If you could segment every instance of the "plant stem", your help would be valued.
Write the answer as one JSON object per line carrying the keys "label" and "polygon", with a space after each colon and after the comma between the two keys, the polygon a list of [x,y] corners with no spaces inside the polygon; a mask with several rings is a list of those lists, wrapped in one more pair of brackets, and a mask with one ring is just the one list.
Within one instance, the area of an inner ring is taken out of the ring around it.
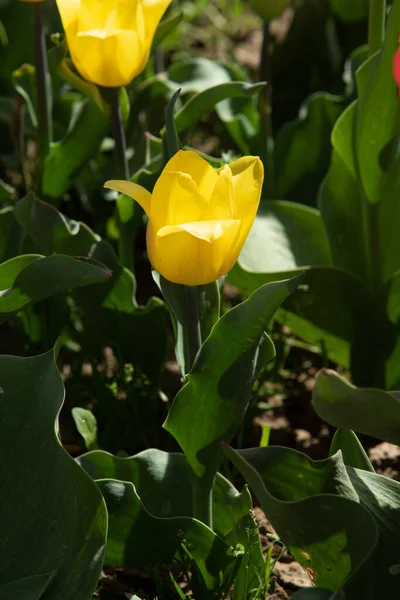
{"label": "plant stem", "polygon": [[51,100],[49,81],[47,53],[44,27],[43,23],[42,4],[39,2],[33,4],[34,26],[34,36],[36,79],[37,103],[38,131],[39,153],[40,158],[39,163],[39,173],[42,173],[44,160],[49,151],[52,135]]}
{"label": "plant stem", "polygon": [[264,196],[271,198],[274,193],[274,163],[273,148],[274,144],[272,128],[272,98],[271,75],[271,46],[272,40],[270,32],[270,23],[266,22],[263,26],[263,40],[261,52],[259,74],[260,80],[268,82],[265,89],[261,91],[259,98],[260,130],[261,143],[263,152],[261,157],[264,164],[265,170]]}
{"label": "plant stem", "polygon": [[[197,286],[185,286],[185,296],[186,330],[184,346],[185,356],[185,368],[186,372],[190,372],[197,354],[202,345],[198,295],[199,291]],[[193,516],[200,521],[212,529],[212,492],[213,482],[209,485],[192,473],[191,481],[192,483],[192,500]]]}
{"label": "plant stem", "polygon": [[185,368],[188,373],[191,370],[196,356],[201,346],[201,332],[199,314],[198,291],[197,286],[185,286],[186,321],[185,359]]}
{"label": "plant stem", "polygon": [[386,0],[370,0],[368,32],[368,38],[369,54],[370,56],[380,50],[384,39],[386,13]]}
{"label": "plant stem", "polygon": [[[126,153],[126,140],[121,109],[119,101],[119,88],[109,88],[109,95],[111,106],[111,114],[113,135],[115,144],[115,156],[117,175],[119,179],[130,180],[129,168]],[[119,241],[119,259],[122,265],[133,272],[134,266],[134,226],[133,219],[126,223],[121,221],[119,212],[118,201],[117,202],[117,217],[120,236]]]}

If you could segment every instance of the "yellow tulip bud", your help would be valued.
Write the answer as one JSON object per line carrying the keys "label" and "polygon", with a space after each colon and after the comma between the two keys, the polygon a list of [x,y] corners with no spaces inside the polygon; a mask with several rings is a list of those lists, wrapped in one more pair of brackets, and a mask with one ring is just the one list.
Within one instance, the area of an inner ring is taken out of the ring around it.
{"label": "yellow tulip bud", "polygon": [[155,32],[160,21],[171,0],[56,0],[58,5],[72,60],[82,77],[95,84],[108,87],[119,87],[129,84],[133,78],[140,74],[146,66]]}
{"label": "yellow tulip bud", "polygon": [[215,171],[205,160],[192,151],[179,151],[167,164],[157,182],[152,194],[137,184],[125,181],[109,181],[104,186],[130,196],[138,202],[148,215],[147,248],[151,264],[164,278],[176,283],[192,286],[210,283],[227,273],[236,262],[256,215],[260,199],[263,180],[263,165],[258,157],[244,157]]}

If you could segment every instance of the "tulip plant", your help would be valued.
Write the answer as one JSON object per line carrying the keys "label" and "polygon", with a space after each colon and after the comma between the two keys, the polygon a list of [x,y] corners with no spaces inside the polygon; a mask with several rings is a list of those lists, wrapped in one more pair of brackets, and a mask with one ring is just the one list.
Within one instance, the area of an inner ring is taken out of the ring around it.
{"label": "tulip plant", "polygon": [[[139,586],[124,595],[132,599],[265,600],[273,592],[271,551],[263,552],[254,507],[260,505],[277,534],[275,538],[309,574],[313,585],[294,594],[300,600],[397,600],[399,587],[400,483],[376,473],[355,432],[400,445],[400,408],[398,387],[399,375],[397,199],[398,193],[400,0],[365,0],[362,10],[369,10],[368,46],[354,50],[348,62],[351,82],[341,99],[323,98],[329,124],[318,122],[316,143],[329,150],[330,167],[320,187],[318,210],[291,200],[273,198],[274,192],[305,174],[306,151],[298,163],[293,158],[308,137],[320,96],[307,101],[310,113],[282,127],[272,148],[271,94],[264,82],[250,83],[240,68],[198,56],[173,59],[163,53],[163,41],[179,35],[185,17],[171,0],[28,0],[0,8],[0,24],[7,33],[17,17],[24,35],[13,49],[25,47],[33,66],[24,59],[2,80],[0,107],[0,267],[0,406],[4,417],[0,438],[1,468],[0,600],[91,600],[103,596],[104,574],[141,573],[152,583],[148,594]],[[314,411],[335,430],[329,456],[317,462],[294,449],[271,445],[244,449],[240,440],[253,392],[267,377],[276,354],[272,332],[276,322],[287,325],[331,363],[318,374],[312,396]],[[255,0],[251,4],[264,20],[264,43],[270,34],[270,22],[294,4],[278,0],[267,7]],[[201,124],[217,134],[224,145],[210,157],[195,140]],[[351,18],[348,0],[331,0],[329,11]],[[166,384],[165,367],[173,363],[173,389]],[[229,300],[226,283],[234,284],[242,295]],[[335,363],[344,368],[351,381],[334,370]],[[331,152],[328,135],[334,123]]]}

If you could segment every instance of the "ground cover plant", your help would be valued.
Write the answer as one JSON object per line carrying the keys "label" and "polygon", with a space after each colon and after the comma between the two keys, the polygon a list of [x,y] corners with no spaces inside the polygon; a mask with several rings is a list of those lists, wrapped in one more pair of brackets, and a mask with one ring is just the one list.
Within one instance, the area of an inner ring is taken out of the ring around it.
{"label": "ground cover plant", "polygon": [[[400,434],[397,216],[400,88],[400,0],[271,0],[192,2],[173,0],[5,0],[0,3],[0,331],[1,483],[0,600],[222,599],[253,600],[287,598],[333,600],[398,599],[400,487],[393,462],[385,473],[376,461],[377,440],[399,456]],[[297,425],[289,426],[292,413],[297,411]]]}

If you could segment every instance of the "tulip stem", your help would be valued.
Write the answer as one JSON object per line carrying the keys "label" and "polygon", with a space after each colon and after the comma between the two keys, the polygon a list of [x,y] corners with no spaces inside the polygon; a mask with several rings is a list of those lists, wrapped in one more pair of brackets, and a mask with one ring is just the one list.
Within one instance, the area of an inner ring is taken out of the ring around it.
{"label": "tulip stem", "polygon": [[197,286],[185,286],[186,319],[186,332],[185,355],[185,368],[186,372],[190,372],[197,354],[201,346],[201,331],[199,313],[198,290]]}
{"label": "tulip stem", "polygon": [[43,21],[42,6],[40,2],[33,5],[34,27],[35,67],[36,90],[37,96],[36,106],[38,122],[39,165],[39,171],[40,177],[42,176],[44,160],[49,151],[52,137],[51,94],[49,76],[45,32]]}
{"label": "tulip stem", "polygon": [[[109,95],[111,107],[111,114],[113,135],[115,144],[115,156],[117,175],[119,179],[130,180],[129,168],[126,153],[127,147],[122,115],[119,99],[119,88],[109,88]],[[134,226],[132,219],[125,223],[121,221],[118,203],[117,200],[117,216],[119,231],[119,259],[122,265],[133,272],[134,266]]]}
{"label": "tulip stem", "polygon": [[368,33],[369,56],[371,56],[375,53],[380,50],[384,39],[386,12],[386,0],[370,0],[369,14]]}

